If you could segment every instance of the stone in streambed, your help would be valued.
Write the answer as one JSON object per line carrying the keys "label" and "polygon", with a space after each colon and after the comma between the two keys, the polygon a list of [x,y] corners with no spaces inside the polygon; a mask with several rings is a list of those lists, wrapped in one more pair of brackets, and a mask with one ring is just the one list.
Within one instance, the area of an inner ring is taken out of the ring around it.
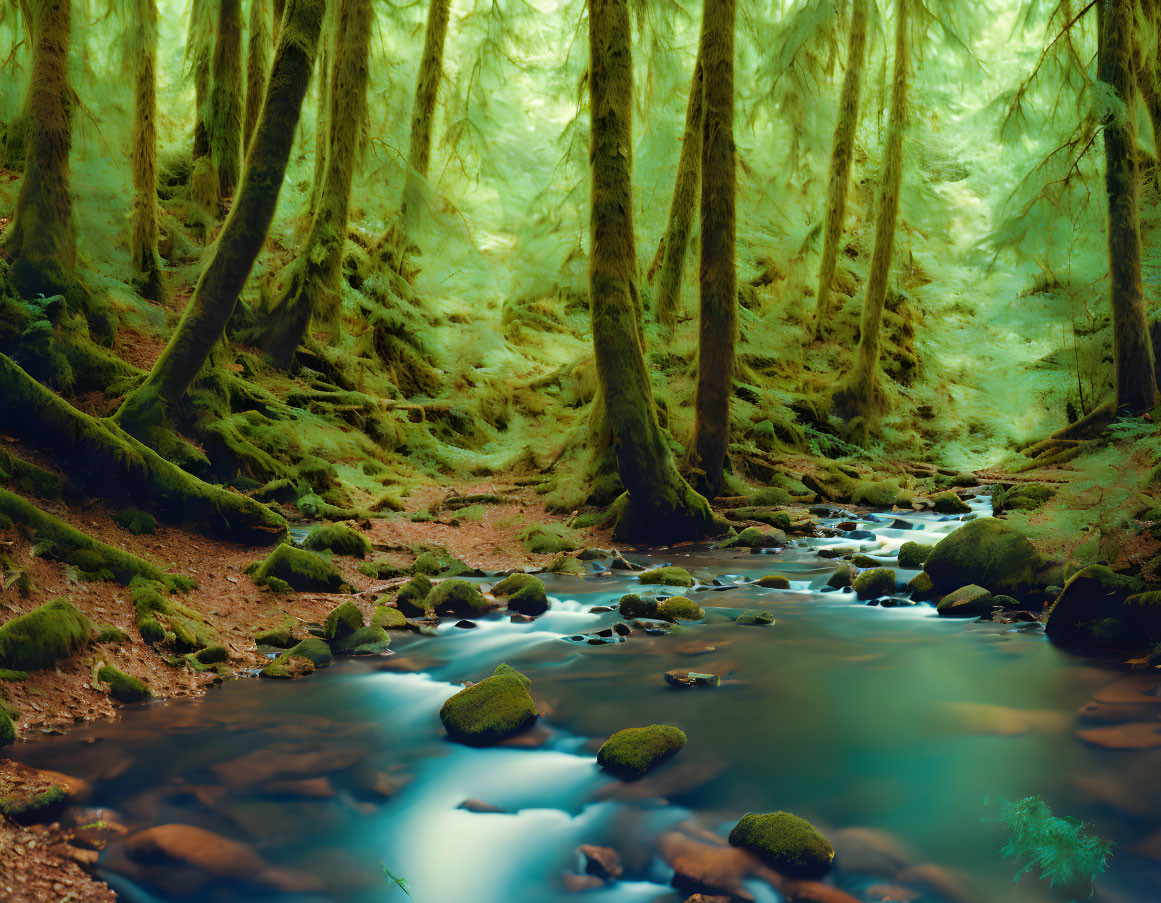
{"label": "stone in streambed", "polygon": [[329,641],[339,641],[349,636],[364,626],[364,619],[362,613],[352,601],[348,600],[342,603],[331,611],[326,618],[324,626],[324,638]]}
{"label": "stone in streambed", "polygon": [[1025,536],[1009,523],[992,518],[982,518],[970,522],[942,539],[931,552],[924,565],[936,592],[944,594],[967,585],[976,584],[996,594],[1004,594],[1020,599],[1040,591],[1060,578],[1060,568],[1039,552]]}
{"label": "stone in streambed", "polygon": [[534,616],[544,613],[548,607],[548,600],[543,582],[537,577],[527,574],[512,574],[493,587],[492,594],[498,597],[507,597],[508,610]]}
{"label": "stone in streambed", "polygon": [[849,564],[844,563],[837,566],[828,579],[825,586],[836,589],[842,589],[851,586],[853,580],[856,573]]}
{"label": "stone in streambed", "polygon": [[447,615],[477,617],[487,613],[497,607],[495,603],[484,597],[477,586],[462,579],[445,580],[433,587],[427,599],[427,606],[439,615]]}
{"label": "stone in streambed", "polygon": [[735,619],[735,623],[741,626],[767,626],[775,623],[775,619],[773,615],[767,612],[756,610],[747,610],[741,614]]}
{"label": "stone in streambed", "polygon": [[914,541],[907,541],[902,544],[898,553],[898,564],[900,568],[909,569],[921,569],[933,550],[934,546],[921,544]]}
{"label": "stone in streambed", "polygon": [[688,588],[693,587],[693,579],[686,569],[674,566],[667,566],[641,572],[638,576],[640,582],[646,584],[672,586]]}
{"label": "stone in streambed", "polygon": [[602,745],[597,754],[597,763],[613,774],[625,779],[638,779],[653,768],[677,754],[687,741],[686,734],[673,726],[655,724],[645,727],[624,729],[614,734]]}
{"label": "stone in streambed", "polygon": [[949,490],[932,497],[934,509],[937,513],[950,514],[963,514],[970,513],[971,509],[969,505],[961,499],[955,491]]}
{"label": "stone in streambed", "polygon": [[619,855],[615,849],[588,844],[578,847],[577,852],[585,859],[585,872],[590,875],[594,875],[603,880],[615,881],[620,878],[624,869]]}
{"label": "stone in streambed", "polygon": [[939,602],[937,608],[939,615],[946,617],[978,617],[990,612],[994,605],[992,594],[985,588],[975,585],[969,585],[960,588],[942,598]]}
{"label": "stone in streambed", "polygon": [[492,745],[527,730],[537,719],[536,707],[529,690],[531,682],[525,675],[505,664],[500,664],[491,676],[455,694],[444,703],[440,711],[440,717],[448,734],[452,739],[471,745]]}
{"label": "stone in streambed", "polygon": [[388,651],[390,637],[382,626],[365,626],[359,628],[342,639],[332,643],[332,648],[335,653],[350,655],[361,655],[380,654]]}
{"label": "stone in streambed", "polygon": [[658,619],[659,603],[653,598],[644,598],[637,594],[627,594],[621,598],[618,608],[621,617],[630,620],[643,618],[648,619]]}
{"label": "stone in streambed", "polygon": [[783,589],[787,590],[791,588],[790,580],[785,576],[777,574],[769,574],[761,577],[754,581],[755,585],[766,588]]}
{"label": "stone in streambed", "polygon": [[658,605],[658,615],[663,619],[669,621],[697,621],[705,619],[705,612],[698,604],[683,596],[675,596],[666,599]]}
{"label": "stone in streambed", "polygon": [[681,670],[671,670],[666,672],[664,676],[667,683],[678,688],[693,688],[700,687],[715,688],[720,686],[721,680],[720,676],[714,674]]}
{"label": "stone in streambed", "polygon": [[938,595],[935,591],[931,577],[925,572],[921,572],[909,581],[906,588],[914,600],[919,601],[924,601],[932,599]]}
{"label": "stone in streambed", "polygon": [[280,679],[288,679],[308,674],[319,668],[329,666],[333,660],[331,652],[326,643],[315,637],[309,637],[280,655],[260,672],[261,677]]}
{"label": "stone in streambed", "polygon": [[394,601],[399,610],[406,616],[415,617],[424,617],[428,608],[427,600],[432,590],[432,581],[422,574],[418,574],[399,588]]}
{"label": "stone in streambed", "polygon": [[750,813],[741,818],[729,835],[730,844],[755,854],[769,867],[787,877],[813,879],[821,878],[829,872],[835,855],[834,849],[822,834],[807,821],[790,813],[780,812],[757,814]]}
{"label": "stone in streambed", "polygon": [[890,595],[895,591],[895,570],[886,568],[874,568],[860,572],[852,581],[852,585],[859,599],[866,600]]}

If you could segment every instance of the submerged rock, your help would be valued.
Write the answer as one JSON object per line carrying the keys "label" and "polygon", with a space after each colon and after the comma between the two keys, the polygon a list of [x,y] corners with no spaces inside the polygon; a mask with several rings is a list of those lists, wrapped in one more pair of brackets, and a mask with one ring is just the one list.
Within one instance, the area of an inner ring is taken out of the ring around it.
{"label": "submerged rock", "polygon": [[529,690],[531,682],[525,675],[505,664],[500,664],[492,675],[452,696],[441,706],[440,717],[448,734],[452,739],[471,745],[492,745],[527,730],[537,720],[537,710]]}
{"label": "submerged rock", "polygon": [[693,587],[693,578],[684,568],[673,566],[666,566],[638,573],[638,578],[642,584],[662,585],[689,588]]}
{"label": "submerged rock", "polygon": [[678,688],[689,688],[704,687],[715,688],[720,686],[721,680],[720,676],[715,674],[681,670],[671,670],[666,672],[664,676],[667,683]]}
{"label": "submerged rock", "polygon": [[740,819],[729,835],[729,844],[752,852],[771,868],[787,877],[812,879],[821,878],[829,872],[835,855],[834,848],[816,828],[804,819],[787,812],[780,811],[766,814],[747,814]]}
{"label": "submerged rock", "polygon": [[741,614],[735,619],[735,623],[742,626],[767,626],[775,623],[775,619],[773,615],[768,612],[756,610],[747,610]]}
{"label": "submerged rock", "polygon": [[995,604],[991,593],[985,588],[975,585],[969,585],[960,588],[942,598],[939,602],[937,608],[939,615],[947,617],[978,617],[990,612]]}
{"label": "submerged rock", "polygon": [[947,593],[966,585],[976,584],[992,592],[1022,598],[1043,589],[1058,578],[1060,569],[1039,552],[1025,536],[1009,523],[992,518],[982,518],[966,524],[941,540],[931,552],[924,567],[938,593]]}
{"label": "submerged rock", "polygon": [[1069,580],[1050,610],[1046,624],[1047,635],[1055,644],[1088,652],[1101,649],[1144,649],[1161,639],[1161,592],[1143,593],[1144,584],[1136,578],[1119,574],[1104,566],[1096,565],[1082,569]]}
{"label": "submerged rock", "polygon": [[594,875],[603,880],[615,881],[619,879],[623,873],[623,866],[619,854],[612,848],[583,844],[576,851],[585,859],[585,872],[590,875]]}
{"label": "submerged rock", "polygon": [[672,726],[655,724],[645,727],[624,729],[612,735],[598,750],[597,761],[600,766],[621,778],[630,779],[640,778],[653,768],[677,754],[688,741],[684,732]]}

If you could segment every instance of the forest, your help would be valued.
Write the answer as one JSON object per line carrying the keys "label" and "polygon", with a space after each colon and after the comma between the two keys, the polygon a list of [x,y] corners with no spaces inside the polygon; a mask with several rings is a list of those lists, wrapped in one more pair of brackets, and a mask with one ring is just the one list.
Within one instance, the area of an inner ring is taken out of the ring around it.
{"label": "forest", "polygon": [[618,903],[1152,903],[1161,873],[1161,1],[1117,0],[0,0],[0,901],[300,903],[614,901]]}

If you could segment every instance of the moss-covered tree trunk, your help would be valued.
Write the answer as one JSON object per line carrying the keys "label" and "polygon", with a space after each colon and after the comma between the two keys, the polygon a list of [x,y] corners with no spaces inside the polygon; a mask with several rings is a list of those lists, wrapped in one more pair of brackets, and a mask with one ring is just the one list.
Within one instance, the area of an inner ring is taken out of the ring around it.
{"label": "moss-covered tree trunk", "polygon": [[265,94],[271,38],[270,17],[266,0],[251,0],[247,34],[246,101],[243,131],[243,150],[248,149],[261,109],[261,105]]}
{"label": "moss-covered tree trunk", "polygon": [[286,293],[267,318],[268,326],[261,340],[262,347],[279,363],[288,364],[313,320],[338,335],[341,311],[341,269],[353,175],[360,133],[365,114],[369,48],[374,18],[370,0],[341,0],[336,24],[334,62],[330,91],[333,111],[324,186],[311,225],[304,252],[293,265]]}
{"label": "moss-covered tree trunk", "polygon": [[423,53],[417,78],[412,113],[407,171],[401,205],[405,226],[412,227],[417,221],[422,205],[422,183],[427,178],[430,162],[434,118],[439,85],[442,78],[444,48],[450,16],[451,0],[430,0]]}
{"label": "moss-covered tree trunk", "polygon": [[214,345],[218,342],[265,239],[276,208],[314,60],[325,0],[289,0],[273,63],[269,85],[237,197],[174,334],[143,385],[127,397],[116,417],[128,431],[142,438],[163,424],[167,407],[178,403],[203,367]]}
{"label": "moss-covered tree trunk", "polygon": [[1141,264],[1141,239],[1138,202],[1139,178],[1133,110],[1133,47],[1134,5],[1132,0],[1108,0],[1098,5],[1099,59],[1099,77],[1123,103],[1129,114],[1112,114],[1104,124],[1108,210],[1108,240],[1117,406],[1133,413],[1148,411],[1158,403],[1158,395],[1144,301]]}
{"label": "moss-covered tree trunk", "polygon": [[637,294],[637,260],[632,215],[632,109],[633,87],[629,0],[590,0],[591,217],[590,298],[592,329],[598,378],[626,495],[620,499],[616,535],[627,538],[666,540],[705,535],[716,529],[708,503],[683,480],[661,432],[642,351]]}
{"label": "moss-covered tree trunk", "polygon": [[656,303],[656,318],[671,334],[676,324],[680,303],[681,286],[687,249],[700,187],[699,181],[702,147],[703,91],[703,65],[699,49],[692,78],[676,179],[666,230],[659,244],[655,257],[647,272],[647,279],[651,282],[657,270],[661,272]]}
{"label": "moss-covered tree trunk", "polygon": [[881,409],[883,401],[880,383],[881,320],[887,293],[897,222],[903,163],[902,147],[905,130],[909,63],[909,5],[914,0],[896,0],[895,53],[889,117],[883,157],[874,246],[862,311],[859,341],[852,369],[834,398],[836,412],[849,420],[859,416],[871,420]]}
{"label": "moss-covered tree trunk", "polygon": [[209,105],[214,36],[212,0],[192,0],[186,52],[195,89],[195,114],[190,191],[192,201],[204,210],[216,209],[219,195],[211,153]]}
{"label": "moss-covered tree trunk", "polygon": [[320,201],[325,177],[330,138],[330,98],[332,62],[332,40],[335,16],[335,2],[330,2],[327,6],[323,22],[315,76],[316,92],[315,151],[311,192],[309,202],[309,214],[312,219]]}
{"label": "moss-covered tree trunk", "polygon": [[[30,116],[31,90],[30,83],[26,89],[21,111],[16,118],[8,122],[4,131],[2,150],[0,154],[0,166],[14,172],[23,172],[27,148],[27,136]],[[34,25],[29,0],[19,0],[20,17],[24,27],[24,39],[28,48],[35,44]]]}
{"label": "moss-covered tree trunk", "polygon": [[242,45],[242,19],[241,0],[219,0],[218,20],[213,57],[213,66],[209,105],[210,109],[210,140],[220,202],[233,196],[239,181],[242,162],[243,92]]}
{"label": "moss-covered tree trunk", "polygon": [[69,156],[71,151],[73,93],[68,80],[68,62],[71,27],[71,8],[69,0],[31,0],[26,8],[31,18],[33,42],[31,78],[28,93],[28,131],[25,152],[25,169],[5,243],[13,265],[13,277],[24,294],[55,294],[72,281],[76,259],[76,237],[71,205]]}
{"label": "moss-covered tree trunk", "polygon": [[705,0],[699,56],[705,71],[703,130],[701,157],[701,245],[699,275],[700,318],[698,370],[691,466],[698,476],[695,485],[710,499],[720,493],[730,433],[730,400],[733,381],[737,325],[736,244],[735,198],[736,188],[734,122],[734,50],[735,0]]}
{"label": "moss-covered tree trunk", "polygon": [[278,45],[279,34],[285,11],[285,0],[273,0],[273,22],[272,41],[275,47]]}
{"label": "moss-covered tree trunk", "polygon": [[825,334],[831,316],[830,295],[844,223],[864,73],[868,15],[868,0],[854,0],[848,43],[847,66],[841,91],[839,115],[834,134],[827,197],[823,255],[820,263],[815,326],[816,337]]}
{"label": "moss-covered tree trunk", "polygon": [[131,254],[135,286],[143,296],[163,302],[166,295],[163,271],[158,249],[158,207],[156,187],[157,152],[156,119],[156,64],[158,19],[156,0],[136,0],[132,39],[135,74],[135,100],[131,147],[131,157],[134,197],[131,225]]}

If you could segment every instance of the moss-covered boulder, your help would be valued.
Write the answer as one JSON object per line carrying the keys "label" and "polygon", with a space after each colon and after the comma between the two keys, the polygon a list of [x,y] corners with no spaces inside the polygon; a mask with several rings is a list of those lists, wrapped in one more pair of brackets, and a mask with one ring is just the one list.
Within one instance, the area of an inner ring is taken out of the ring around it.
{"label": "moss-covered boulder", "polygon": [[380,627],[386,630],[404,630],[409,629],[410,625],[405,615],[398,608],[385,604],[380,604],[375,609],[372,615],[371,622],[371,627]]}
{"label": "moss-covered boulder", "polygon": [[463,617],[479,617],[494,609],[496,605],[485,597],[476,585],[461,579],[445,580],[434,586],[427,599],[427,606],[439,615],[453,615]]}
{"label": "moss-covered boulder", "polygon": [[753,853],[768,866],[786,877],[804,879],[819,879],[829,872],[835,856],[835,850],[828,840],[809,822],[790,813],[781,811],[767,814],[747,814],[740,819],[729,835],[730,844]]}
{"label": "moss-covered boulder", "polygon": [[938,593],[949,593],[962,586],[976,584],[996,594],[1024,598],[1058,579],[1060,570],[1034,547],[1027,537],[1009,523],[992,518],[982,518],[970,522],[943,538],[930,553],[924,566]]}
{"label": "moss-covered boulder", "polygon": [[745,527],[741,532],[718,543],[718,548],[723,549],[736,547],[754,549],[781,547],[787,543],[786,533],[779,529],[764,531],[756,527]]}
{"label": "moss-covered boulder", "polygon": [[346,600],[330,612],[325,620],[324,627],[324,636],[326,640],[331,641],[341,640],[350,635],[364,626],[364,619],[361,611],[352,601]]}
{"label": "moss-covered boulder", "polygon": [[534,575],[518,573],[510,575],[493,587],[492,594],[498,597],[506,597],[509,610],[520,613],[535,616],[545,612],[549,605],[544,583]]}
{"label": "moss-covered boulder", "polygon": [[423,617],[430,606],[427,601],[433,586],[431,581],[426,575],[418,574],[398,589],[394,601],[399,610],[409,617]]}
{"label": "moss-covered boulder", "polygon": [[976,585],[968,585],[958,589],[940,599],[937,608],[939,615],[947,617],[979,617],[991,611],[994,605],[992,593],[983,587]]}
{"label": "moss-covered boulder", "polygon": [[659,605],[656,599],[643,597],[637,594],[626,594],[621,598],[618,607],[621,617],[630,620],[642,618],[647,619],[659,619]]}
{"label": "moss-covered boulder", "polygon": [[561,553],[574,551],[580,547],[579,537],[570,529],[560,524],[551,523],[531,525],[520,532],[519,536],[528,551],[538,554],[547,554],[556,555]]}
{"label": "moss-covered boulder", "polygon": [[537,720],[537,711],[529,689],[532,683],[525,675],[505,664],[500,664],[492,675],[452,696],[441,706],[440,717],[449,737],[463,743],[480,746],[494,744],[527,730]]}
{"label": "moss-covered boulder", "polygon": [[280,679],[287,679],[299,676],[330,665],[333,660],[331,651],[325,642],[315,637],[308,637],[277,657],[260,672],[261,677]]}
{"label": "moss-covered boulder", "polygon": [[659,585],[689,588],[693,587],[693,578],[684,568],[673,566],[667,566],[644,571],[639,573],[638,578],[641,583],[651,585]]}
{"label": "moss-covered boulder", "polygon": [[51,667],[58,661],[87,646],[93,632],[93,626],[89,619],[64,598],[57,598],[0,625],[0,667],[17,670],[35,670]]}
{"label": "moss-covered boulder", "polygon": [[996,486],[992,495],[992,501],[993,513],[998,514],[1002,512],[1017,510],[1025,511],[1038,509],[1056,495],[1056,488],[1050,485],[1041,483],[1026,483],[1009,486]]}
{"label": "moss-covered boulder", "polygon": [[154,694],[152,690],[146,682],[138,678],[128,674],[115,667],[107,665],[99,670],[97,676],[99,681],[107,685],[109,697],[124,703],[130,703],[152,698]]}
{"label": "moss-covered boulder", "polygon": [[203,665],[213,665],[226,662],[229,658],[229,652],[226,646],[220,643],[210,643],[196,652],[194,656],[197,662]]}
{"label": "moss-covered boulder", "polygon": [[898,564],[900,568],[909,569],[918,569],[922,568],[933,550],[934,546],[922,544],[912,541],[902,543],[898,553]]}
{"label": "moss-covered boulder", "polygon": [[313,551],[329,551],[336,555],[364,559],[371,551],[371,544],[367,537],[348,526],[340,523],[317,525],[306,538],[303,544],[306,549]]}
{"label": "moss-covered boulder", "polygon": [[383,580],[390,579],[404,575],[406,571],[383,558],[370,561],[364,561],[359,566],[359,571],[366,576]]}
{"label": "moss-covered boulder", "polygon": [[1046,623],[1046,633],[1053,642],[1064,647],[1084,651],[1095,651],[1101,649],[1121,649],[1146,648],[1150,645],[1149,626],[1153,627],[1155,637],[1161,622],[1155,618],[1156,608],[1151,598],[1161,594],[1143,593],[1144,583],[1133,577],[1119,574],[1104,566],[1094,565],[1081,570],[1068,581],[1050,610]]}
{"label": "moss-covered boulder", "polygon": [[54,784],[44,791],[24,796],[18,792],[8,796],[0,796],[0,814],[20,824],[42,824],[56,821],[69,805],[72,799],[69,790],[58,784]]}
{"label": "moss-covered boulder", "polygon": [[785,576],[778,574],[768,574],[758,578],[754,583],[761,587],[779,589],[790,589],[791,585],[790,580]]}
{"label": "moss-covered boulder", "polygon": [[970,513],[971,508],[954,490],[947,490],[932,497],[933,508],[937,513],[950,514],[963,514]]}
{"label": "moss-covered boulder", "polygon": [[387,652],[391,639],[383,627],[373,625],[361,627],[332,643],[331,648],[336,653],[348,655],[361,655],[378,654]]}
{"label": "moss-covered boulder", "polygon": [[675,596],[666,599],[658,605],[658,615],[663,619],[669,621],[697,621],[705,619],[705,612],[698,604],[683,596]]}
{"label": "moss-covered boulder", "polygon": [[528,587],[537,587],[544,588],[543,582],[533,575],[524,573],[514,573],[507,576],[493,587],[491,591],[494,596],[501,597],[508,596]]}
{"label": "moss-covered boulder", "polygon": [[284,649],[294,646],[296,642],[291,629],[286,626],[275,628],[271,628],[258,631],[254,636],[255,644],[259,646],[267,646]]}
{"label": "moss-covered boulder", "polygon": [[775,618],[771,613],[758,610],[746,610],[735,619],[735,623],[741,626],[767,626],[775,623]]}
{"label": "moss-covered boulder", "polygon": [[312,552],[285,543],[280,545],[263,561],[253,563],[246,569],[256,584],[263,585],[271,577],[281,580],[297,591],[318,592],[338,592],[344,585],[342,574],[333,563]]}
{"label": "moss-covered boulder", "polygon": [[94,641],[97,645],[118,645],[123,644],[129,641],[129,637],[127,633],[113,625],[107,624],[103,624],[99,626],[97,635]]}
{"label": "moss-covered boulder", "polygon": [[438,558],[430,552],[424,551],[417,556],[412,566],[412,574],[419,576],[437,576],[443,568]]}
{"label": "moss-covered boulder", "polygon": [[583,563],[575,557],[561,552],[546,568],[547,572],[560,575],[575,576],[586,576],[587,572]]}
{"label": "moss-covered boulder", "polygon": [[853,580],[852,585],[859,599],[866,600],[878,598],[892,594],[895,590],[896,582],[896,575],[894,569],[884,568],[874,568],[860,572]]}
{"label": "moss-covered boulder", "polygon": [[850,565],[843,563],[837,566],[826,582],[825,586],[837,589],[842,589],[851,586],[854,578],[857,573]]}
{"label": "moss-covered boulder", "polygon": [[113,517],[114,522],[134,535],[151,535],[156,534],[158,527],[156,519],[149,513],[136,509],[128,509],[117,513]]}
{"label": "moss-covered boulder", "polygon": [[626,779],[638,779],[653,768],[676,755],[687,742],[686,734],[676,727],[655,724],[644,727],[624,729],[612,735],[598,750],[597,761],[602,768],[619,777]]}
{"label": "moss-covered boulder", "polygon": [[938,593],[935,591],[933,582],[930,576],[925,571],[918,574],[909,581],[906,588],[914,600],[919,601],[926,601],[937,597]]}
{"label": "moss-covered boulder", "polygon": [[856,568],[863,569],[867,569],[881,567],[884,563],[864,553],[857,553],[851,556],[850,561]]}

